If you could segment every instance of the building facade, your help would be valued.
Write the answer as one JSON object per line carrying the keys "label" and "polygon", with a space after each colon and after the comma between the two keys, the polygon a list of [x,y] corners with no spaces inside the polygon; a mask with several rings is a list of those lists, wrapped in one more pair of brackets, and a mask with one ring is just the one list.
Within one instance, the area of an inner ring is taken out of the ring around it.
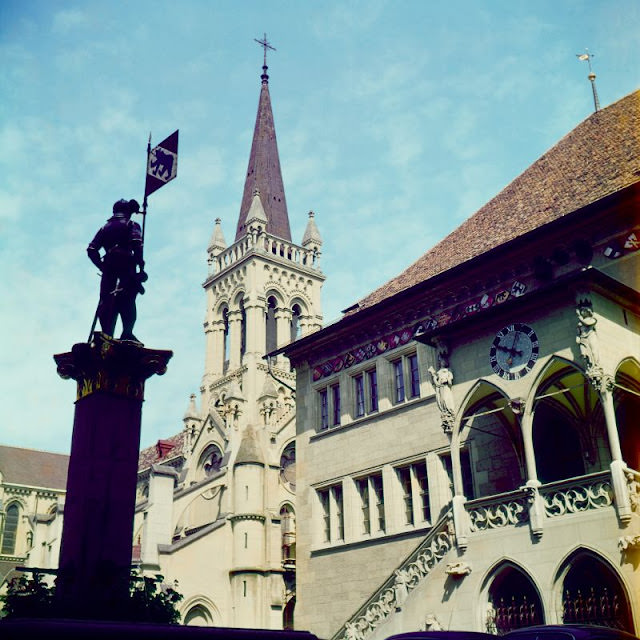
{"label": "building facade", "polygon": [[134,531],[134,560],[145,575],[163,574],[167,580],[177,580],[184,600],[181,604],[184,624],[272,628],[292,628],[296,595],[295,414],[295,376],[285,356],[265,360],[265,355],[279,346],[319,328],[322,322],[320,292],[324,277],[320,268],[321,238],[312,212],[300,243],[292,242],[271,106],[266,65],[262,73],[259,103],[243,196],[234,242],[227,246],[220,219],[216,219],[208,250],[208,274],[203,286],[207,300],[204,327],[206,338],[205,367],[198,398],[192,395],[182,432],[141,452],[137,507]]}
{"label": "building facade", "polygon": [[55,569],[58,564],[62,527],[62,520],[69,456],[36,450],[5,446],[0,446],[0,590],[17,574],[15,570],[17,566],[36,567],[42,569]]}
{"label": "building facade", "polygon": [[640,91],[590,116],[469,219],[397,277],[345,311],[341,320],[280,350],[289,357],[297,373],[297,595],[297,624],[321,637],[337,640],[377,640],[393,633],[429,629],[464,629],[497,633],[537,623],[592,622],[639,632],[640,626],[640,174]]}
{"label": "building facade", "polygon": [[[281,345],[322,327],[320,293],[324,277],[320,267],[322,239],[311,211],[300,244],[292,242],[272,111],[267,71],[264,65],[254,133],[235,238],[232,244],[226,244],[220,219],[216,219],[207,250],[207,275],[204,282],[206,355],[199,396],[192,395],[181,431],[140,452],[132,563],[142,575],[161,575],[185,597],[179,605],[183,624],[279,629],[293,628],[296,599],[296,509],[295,376],[285,356],[266,360],[265,355]],[[0,447],[0,545],[0,565],[4,584],[14,575],[15,566],[57,568],[68,456]]]}

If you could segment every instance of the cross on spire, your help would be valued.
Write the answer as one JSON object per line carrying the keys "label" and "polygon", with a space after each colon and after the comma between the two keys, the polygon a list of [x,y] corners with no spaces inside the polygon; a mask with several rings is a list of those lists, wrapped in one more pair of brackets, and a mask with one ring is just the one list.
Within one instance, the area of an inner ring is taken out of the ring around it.
{"label": "cross on spire", "polygon": [[267,63],[266,59],[267,53],[267,49],[275,51],[277,50],[268,42],[266,33],[265,32],[262,40],[254,39],[254,41],[261,45],[264,50],[264,57],[263,68],[266,69],[267,67]]}

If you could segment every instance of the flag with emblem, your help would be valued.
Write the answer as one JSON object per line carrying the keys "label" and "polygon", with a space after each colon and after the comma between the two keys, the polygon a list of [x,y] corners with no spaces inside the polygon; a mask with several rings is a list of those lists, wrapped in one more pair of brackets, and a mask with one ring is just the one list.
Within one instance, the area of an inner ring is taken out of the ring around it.
{"label": "flag with emblem", "polygon": [[179,130],[177,130],[152,149],[148,145],[148,154],[147,171],[145,189],[145,199],[152,193],[176,177],[177,173],[178,149],[178,142]]}

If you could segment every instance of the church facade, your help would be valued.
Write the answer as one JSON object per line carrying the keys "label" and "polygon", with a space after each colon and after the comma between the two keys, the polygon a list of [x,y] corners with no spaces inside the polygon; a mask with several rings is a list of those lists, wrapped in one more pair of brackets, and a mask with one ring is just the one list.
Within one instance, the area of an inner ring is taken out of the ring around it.
{"label": "church facade", "polygon": [[640,142],[640,91],[590,116],[470,218],[398,276],[345,311],[341,320],[276,352],[288,355],[297,373],[297,624],[321,637],[337,640],[379,640],[394,633],[429,629],[460,629],[497,633],[537,623],[588,622],[639,632],[640,626]]}
{"label": "church facade", "polygon": [[162,574],[168,580],[178,580],[178,589],[184,596],[181,608],[184,624],[271,628],[292,628],[296,594],[295,374],[284,356],[265,360],[265,353],[319,328],[322,323],[320,292],[324,277],[320,268],[321,237],[311,212],[300,244],[292,242],[271,105],[266,65],[262,73],[259,103],[241,207],[234,241],[227,246],[220,219],[216,219],[208,250],[208,274],[203,285],[206,298],[205,322],[206,356],[199,397],[192,396],[182,432],[141,452],[134,539],[134,562],[145,575]]}
{"label": "church facade", "polygon": [[[296,599],[296,503],[295,376],[286,357],[264,358],[268,352],[322,327],[320,293],[324,278],[320,265],[322,239],[311,211],[300,243],[292,241],[265,64],[261,80],[258,108],[239,218],[231,245],[225,241],[220,218],[216,219],[207,249],[207,275],[204,282],[206,354],[199,396],[192,395],[181,431],[140,452],[131,565],[144,576],[161,575],[185,597],[179,604],[182,624],[276,629],[293,628]],[[15,566],[37,567],[55,572],[58,562],[68,456],[0,446],[0,587],[16,575]]]}

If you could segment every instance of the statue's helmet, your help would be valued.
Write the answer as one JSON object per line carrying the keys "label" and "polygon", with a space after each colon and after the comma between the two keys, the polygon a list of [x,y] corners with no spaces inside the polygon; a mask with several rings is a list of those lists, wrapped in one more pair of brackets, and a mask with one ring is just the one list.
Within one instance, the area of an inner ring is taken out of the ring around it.
{"label": "statue's helmet", "polygon": [[128,201],[128,205],[129,211],[131,214],[136,213],[140,213],[140,206],[138,202],[134,199],[132,199]]}
{"label": "statue's helmet", "polygon": [[119,213],[129,214],[129,201],[121,199],[114,203],[113,208],[113,214]]}

